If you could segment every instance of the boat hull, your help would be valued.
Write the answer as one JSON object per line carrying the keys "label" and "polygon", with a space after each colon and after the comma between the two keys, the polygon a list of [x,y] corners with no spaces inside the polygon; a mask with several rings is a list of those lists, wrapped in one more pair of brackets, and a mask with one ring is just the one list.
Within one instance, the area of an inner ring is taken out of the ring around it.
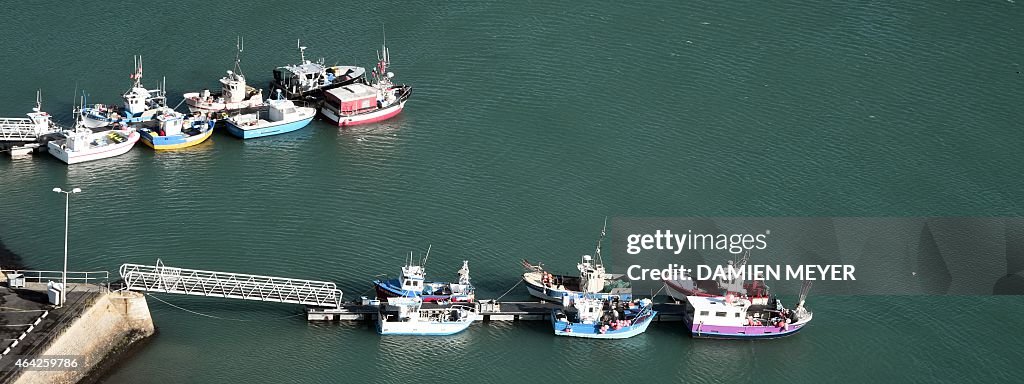
{"label": "boat hull", "polygon": [[377,323],[377,330],[380,335],[432,336],[445,336],[459,333],[467,329],[473,322],[477,320],[478,315],[474,313],[467,318],[457,322],[394,322],[382,321],[379,316]]}
{"label": "boat hull", "polygon": [[340,127],[344,127],[378,122],[386,120],[398,115],[404,109],[405,99],[403,101],[383,109],[367,113],[344,116],[340,116],[331,108],[322,108],[321,111],[324,116]]}
{"label": "boat hull", "polygon": [[[558,287],[545,287],[530,280],[524,277],[523,282],[531,296],[539,298],[546,301],[562,302],[564,296],[577,297],[584,294],[583,292],[557,288]],[[632,300],[632,294],[608,293],[587,293],[587,295],[600,299],[605,299],[618,298],[621,300]]]}
{"label": "boat hull", "polygon": [[571,323],[564,321],[557,321],[554,312],[552,315],[552,325],[556,336],[562,336],[586,338],[601,339],[620,339],[629,338],[644,333],[658,312],[656,311],[652,311],[643,315],[637,323],[633,325],[624,327],[617,330],[608,329],[605,333],[601,333],[598,324],[593,324]]}
{"label": "boat hull", "polygon": [[721,295],[712,294],[695,287],[691,289],[689,289],[673,281],[666,280],[664,282],[666,294],[675,300],[682,302],[686,301],[688,296],[716,297]]}
{"label": "boat hull", "polygon": [[202,100],[198,92],[184,94],[185,101],[191,112],[229,112],[252,108],[258,108],[264,104],[260,96],[255,97],[238,102],[212,102]]}
{"label": "boat hull", "polygon": [[117,124],[128,125],[142,123],[153,119],[159,111],[158,109],[153,109],[142,112],[139,116],[118,118],[112,118],[100,111],[94,108],[84,108],[81,112],[81,118],[82,125],[88,128],[99,128]]}
{"label": "boat hull", "polygon": [[282,134],[298,130],[308,125],[316,114],[310,114],[310,116],[296,121],[278,124],[268,125],[254,128],[240,127],[228,120],[226,125],[230,133],[235,136],[244,139],[249,139]]}
{"label": "boat hull", "polygon": [[146,145],[156,150],[171,150],[189,147],[200,144],[209,138],[213,134],[213,129],[209,129],[197,135],[189,136],[182,134],[170,136],[163,136],[153,135],[148,131],[140,131],[140,140]]}
{"label": "boat hull", "polygon": [[690,326],[692,337],[697,338],[720,339],[770,339],[784,337],[792,335],[800,331],[807,323],[802,323],[788,326],[786,329],[774,326],[716,326],[699,324]]}
{"label": "boat hull", "polygon": [[121,143],[108,145],[101,147],[81,152],[73,153],[68,152],[62,145],[52,141],[48,143],[48,152],[55,157],[69,165],[117,156],[124,154],[131,150],[134,145],[140,138],[140,134],[136,131],[131,131],[126,141]]}

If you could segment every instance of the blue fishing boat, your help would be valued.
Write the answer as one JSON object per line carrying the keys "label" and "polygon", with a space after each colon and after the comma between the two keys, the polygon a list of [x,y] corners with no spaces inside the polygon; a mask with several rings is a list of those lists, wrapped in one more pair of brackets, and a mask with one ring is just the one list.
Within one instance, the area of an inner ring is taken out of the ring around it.
{"label": "blue fishing boat", "polygon": [[450,335],[461,332],[468,328],[479,316],[472,307],[461,305],[442,306],[431,308],[422,308],[423,302],[420,297],[392,297],[387,300],[387,305],[381,307],[377,317],[377,332],[382,335],[398,335],[437,336]]}
{"label": "blue fishing boat", "polygon": [[168,109],[168,112],[157,116],[158,126],[154,128],[140,128],[141,140],[146,145],[158,150],[178,149],[193,146],[203,142],[211,136],[215,125],[216,121],[198,113],[187,117],[180,113]]}
{"label": "blue fishing boat", "polygon": [[444,282],[433,282],[425,281],[425,265],[429,255],[430,247],[419,264],[414,263],[411,252],[399,278],[373,281],[379,299],[383,300],[392,297],[414,296],[419,297],[425,302],[470,302],[474,300],[475,290],[470,281],[468,261],[463,261],[463,266],[458,272],[459,278],[458,283]]}
{"label": "blue fishing boat", "polygon": [[628,300],[632,298],[632,290],[628,279],[621,274],[613,275],[606,272],[601,255],[601,243],[606,233],[606,221],[593,256],[583,255],[577,266],[580,274],[576,276],[553,274],[545,270],[542,264],[532,264],[524,259],[522,263],[527,272],[523,273],[522,281],[531,295],[547,301],[561,302],[566,295],[570,297],[587,295],[599,299],[605,299],[618,298],[622,300]]}
{"label": "blue fishing boat", "polygon": [[158,89],[147,89],[141,84],[142,74],[142,58],[136,55],[134,72],[130,76],[133,82],[129,90],[122,95],[123,103],[123,109],[115,105],[96,104],[80,109],[81,124],[88,128],[97,128],[115,125],[126,126],[148,121],[163,113],[166,108],[165,83]]}
{"label": "blue fishing boat", "polygon": [[586,295],[575,297],[565,296],[563,306],[552,310],[552,324],[555,335],[576,337],[606,339],[620,339],[632,337],[645,332],[651,322],[658,313],[652,309],[652,302],[648,299],[625,301],[601,299]]}
{"label": "blue fishing boat", "polygon": [[260,112],[241,114],[230,117],[226,120],[226,126],[233,135],[243,139],[248,139],[291,132],[302,128],[308,125],[316,115],[316,108],[298,106],[289,100],[280,98],[276,100],[271,100],[267,103],[269,107],[266,120],[260,117]]}

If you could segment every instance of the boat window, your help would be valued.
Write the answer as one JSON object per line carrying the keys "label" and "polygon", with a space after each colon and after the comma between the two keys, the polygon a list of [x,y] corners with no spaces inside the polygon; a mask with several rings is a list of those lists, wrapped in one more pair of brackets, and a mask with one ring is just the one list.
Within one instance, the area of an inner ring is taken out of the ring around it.
{"label": "boat window", "polygon": [[702,316],[709,316],[709,311],[701,311],[700,314]]}
{"label": "boat window", "polygon": [[727,313],[725,312],[716,312],[716,316],[719,317],[726,317],[727,315]]}
{"label": "boat window", "polygon": [[740,313],[736,312],[734,317],[738,318],[740,317]]}

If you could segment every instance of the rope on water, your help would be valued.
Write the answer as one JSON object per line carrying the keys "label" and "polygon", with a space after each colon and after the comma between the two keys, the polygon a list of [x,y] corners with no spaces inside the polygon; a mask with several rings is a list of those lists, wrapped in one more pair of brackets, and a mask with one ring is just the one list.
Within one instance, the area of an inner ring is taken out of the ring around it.
{"label": "rope on water", "polygon": [[[257,319],[240,319],[220,317],[218,316],[206,314],[187,309],[173,304],[159,298],[151,294],[147,293],[146,295],[155,299],[167,305],[177,309],[197,315],[220,320],[239,321],[244,322],[257,321]],[[303,313],[272,319],[270,320],[284,319],[291,318],[299,316],[304,315]]]}
{"label": "rope on water", "polygon": [[510,288],[503,294],[493,301],[499,301],[505,296],[509,293],[520,284],[522,283],[523,279],[519,279],[515,285],[514,285]]}

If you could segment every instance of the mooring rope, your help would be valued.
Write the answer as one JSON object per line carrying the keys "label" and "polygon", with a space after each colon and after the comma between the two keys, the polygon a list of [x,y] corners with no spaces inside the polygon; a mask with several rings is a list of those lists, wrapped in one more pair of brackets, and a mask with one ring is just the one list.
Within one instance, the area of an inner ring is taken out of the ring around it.
{"label": "mooring rope", "polygon": [[509,293],[520,284],[522,283],[523,279],[519,279],[515,285],[514,285],[510,288],[503,294],[493,301],[499,301],[505,296]]}
{"label": "mooring rope", "polygon": [[[229,318],[206,314],[184,308],[173,304],[159,298],[147,292],[146,295],[155,299],[167,305],[177,309],[197,315],[221,320],[238,321],[247,322],[260,320],[258,319],[243,319]],[[305,315],[301,313],[284,317],[269,319],[274,320],[291,318],[303,315]]]}

